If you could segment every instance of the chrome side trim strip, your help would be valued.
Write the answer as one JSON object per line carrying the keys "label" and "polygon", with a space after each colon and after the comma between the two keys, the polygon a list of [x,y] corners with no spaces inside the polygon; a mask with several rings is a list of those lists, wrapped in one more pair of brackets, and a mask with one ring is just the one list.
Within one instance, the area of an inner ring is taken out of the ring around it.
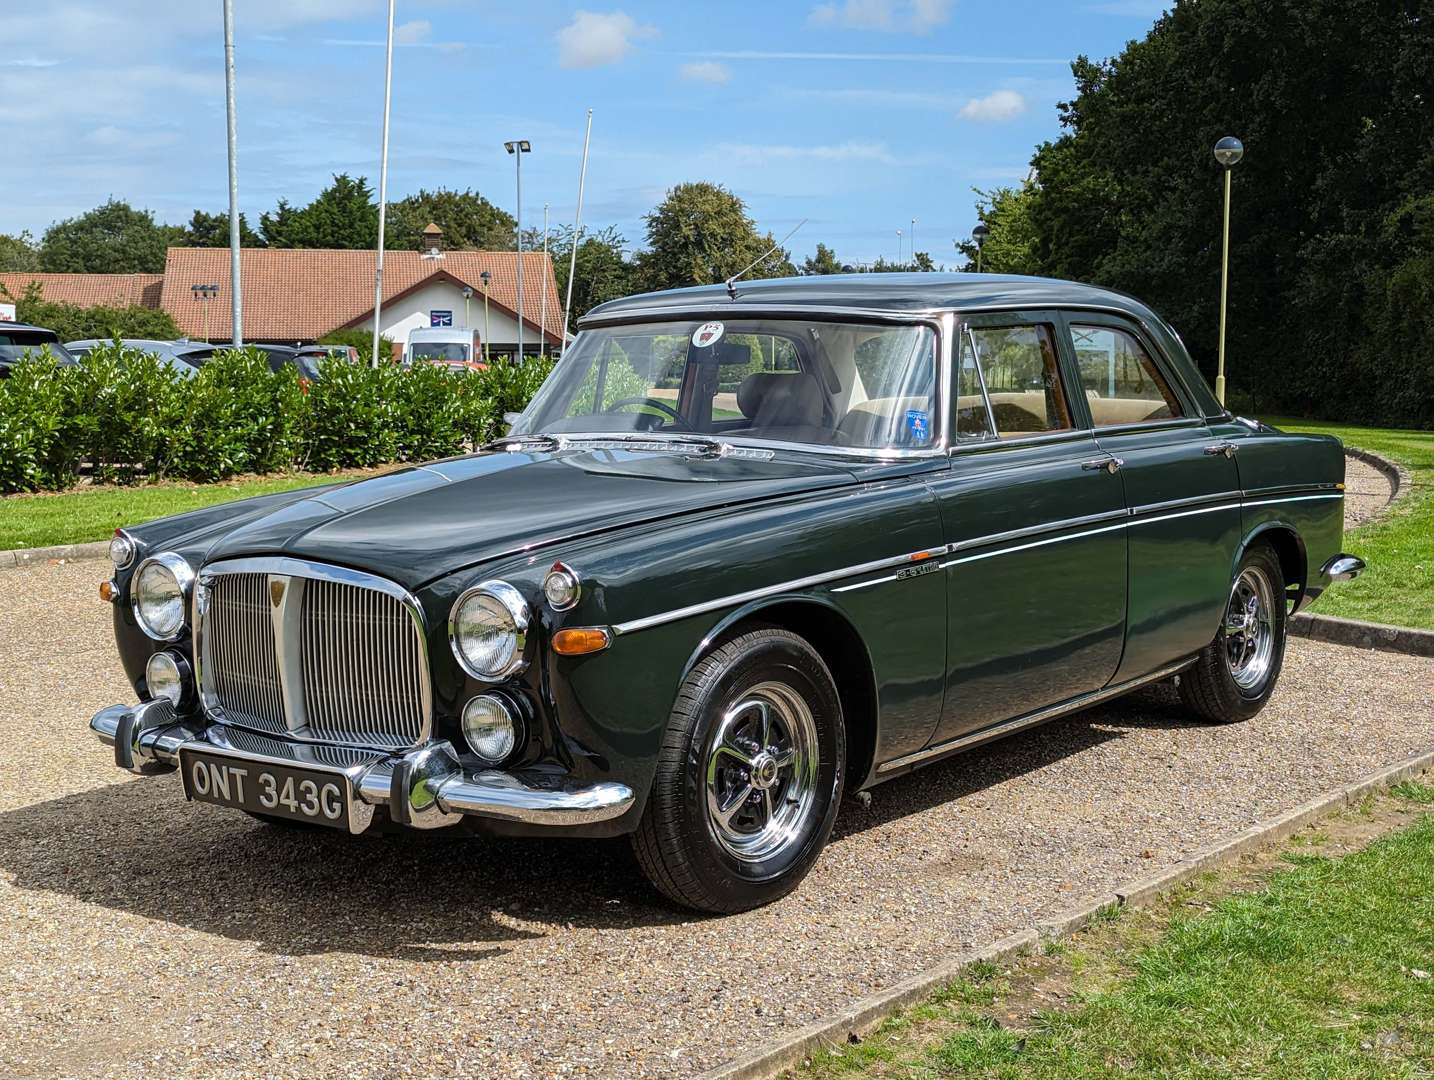
{"label": "chrome side trim strip", "polygon": [[[614,624],[612,628],[615,634],[622,635],[726,607],[741,604],[796,589],[806,588],[865,573],[873,572],[905,564],[915,565],[922,550],[788,581],[761,588],[727,596],[642,618]],[[944,545],[924,550],[936,555],[945,553],[946,549]]]}
{"label": "chrome side trim strip", "polygon": [[[1164,522],[1184,517],[1290,501],[1344,498],[1342,492],[1287,496],[1252,502],[1240,502],[1240,492],[1233,491],[1139,506],[1131,510],[1116,510],[935,546],[925,550],[937,555],[948,555],[1006,541],[1106,521],[1115,523],[948,559],[938,564],[940,569],[1117,530]],[[621,635],[762,598],[900,566],[920,566],[919,551],[789,581],[613,625],[614,633]],[[850,592],[918,575],[893,574],[832,589],[836,593]],[[1183,506],[1193,507],[1175,512],[1157,512]]]}
{"label": "chrome side trim strip", "polygon": [[1157,682],[1188,668],[1195,662],[1196,657],[1189,657],[1174,664],[1168,665],[1146,675],[1074,698],[1066,702],[1038,710],[903,756],[877,766],[877,774],[889,772],[998,738],[1085,708],[1150,683]]}

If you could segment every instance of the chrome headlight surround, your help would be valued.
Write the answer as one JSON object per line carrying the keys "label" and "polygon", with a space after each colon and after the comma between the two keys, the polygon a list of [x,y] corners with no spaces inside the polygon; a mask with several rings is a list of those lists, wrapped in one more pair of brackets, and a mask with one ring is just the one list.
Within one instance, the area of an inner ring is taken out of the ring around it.
{"label": "chrome headlight surround", "polygon": [[[194,572],[183,557],[173,552],[162,552],[146,559],[140,563],[130,583],[131,607],[137,624],[146,635],[157,641],[174,642],[182,636],[187,626],[187,615],[195,577]],[[152,625],[144,613],[145,599],[144,586],[147,575],[156,570],[169,574],[179,597],[179,619],[174,627]]]}
{"label": "chrome headlight surround", "polygon": [[109,545],[109,556],[116,570],[124,570],[132,564],[138,551],[138,544],[122,529],[116,529]]}
{"label": "chrome headlight surround", "polygon": [[[526,649],[530,612],[526,601],[516,588],[501,580],[489,580],[465,590],[454,603],[450,611],[448,630],[451,650],[463,670],[476,679],[486,682],[496,682],[521,672],[527,665]],[[509,640],[487,670],[476,662],[464,650],[463,615],[470,608]]]}

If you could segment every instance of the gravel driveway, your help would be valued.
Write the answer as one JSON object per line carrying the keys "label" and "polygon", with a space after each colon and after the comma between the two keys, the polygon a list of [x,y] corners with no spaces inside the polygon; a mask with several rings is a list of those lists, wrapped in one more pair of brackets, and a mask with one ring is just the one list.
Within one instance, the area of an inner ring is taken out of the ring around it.
{"label": "gravel driveway", "polygon": [[688,1076],[960,950],[1011,933],[1371,770],[1434,747],[1434,662],[1293,639],[1276,703],[1247,725],[1219,729],[1188,724],[1160,689],[1002,742],[877,788],[870,808],[845,805],[831,846],[798,894],[772,907],[732,918],[697,918],[662,905],[639,879],[623,843],[498,841],[283,833],[222,809],[185,804],[176,778],[124,778],[84,727],[96,707],[130,698],[112,653],[107,611],[94,595],[103,562],[7,571],[0,715],[8,749],[0,774],[0,1075]]}

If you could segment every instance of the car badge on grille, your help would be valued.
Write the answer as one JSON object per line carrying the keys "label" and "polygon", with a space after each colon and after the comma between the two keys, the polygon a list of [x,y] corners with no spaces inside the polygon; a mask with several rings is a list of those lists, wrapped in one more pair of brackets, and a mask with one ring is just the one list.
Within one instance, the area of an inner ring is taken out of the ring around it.
{"label": "car badge on grille", "polygon": [[282,606],[288,581],[286,577],[271,576],[269,580],[269,590],[272,607],[277,608]]}

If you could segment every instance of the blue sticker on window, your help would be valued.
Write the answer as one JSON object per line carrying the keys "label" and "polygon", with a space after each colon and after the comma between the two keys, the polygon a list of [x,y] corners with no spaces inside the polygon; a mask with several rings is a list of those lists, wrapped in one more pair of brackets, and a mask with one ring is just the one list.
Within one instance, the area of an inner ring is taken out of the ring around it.
{"label": "blue sticker on window", "polygon": [[918,443],[926,443],[929,438],[929,424],[927,412],[920,410],[908,410],[906,414],[906,426],[913,442]]}

